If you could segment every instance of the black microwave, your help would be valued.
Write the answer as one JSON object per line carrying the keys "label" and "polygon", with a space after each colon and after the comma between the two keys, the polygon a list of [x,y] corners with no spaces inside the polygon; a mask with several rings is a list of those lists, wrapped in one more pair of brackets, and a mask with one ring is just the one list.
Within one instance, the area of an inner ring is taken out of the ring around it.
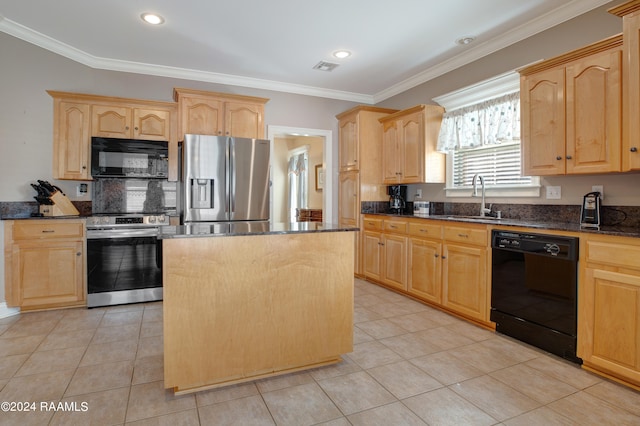
{"label": "black microwave", "polygon": [[156,141],[92,137],[91,144],[91,174],[93,178],[168,178],[168,141]]}

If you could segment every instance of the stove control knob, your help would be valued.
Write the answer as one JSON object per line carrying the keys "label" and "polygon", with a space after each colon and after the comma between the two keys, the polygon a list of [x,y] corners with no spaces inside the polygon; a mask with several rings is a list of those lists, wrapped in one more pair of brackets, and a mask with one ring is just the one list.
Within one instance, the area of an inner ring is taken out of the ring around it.
{"label": "stove control knob", "polygon": [[109,222],[109,217],[105,217],[107,216],[101,218],[101,223],[106,224],[110,223]]}
{"label": "stove control knob", "polygon": [[156,216],[149,216],[149,223],[155,223],[156,221]]}
{"label": "stove control knob", "polygon": [[159,215],[161,216],[157,216],[157,222],[160,223],[166,223],[166,216],[164,215]]}

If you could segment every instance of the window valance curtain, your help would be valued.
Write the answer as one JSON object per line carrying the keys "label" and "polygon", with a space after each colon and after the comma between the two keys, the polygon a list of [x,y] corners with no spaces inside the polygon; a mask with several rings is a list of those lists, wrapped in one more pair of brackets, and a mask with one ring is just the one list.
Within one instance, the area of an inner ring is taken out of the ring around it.
{"label": "window valance curtain", "polygon": [[477,104],[455,110],[444,114],[438,139],[437,150],[443,152],[499,144],[506,141],[520,140],[520,99],[519,92],[515,92]]}

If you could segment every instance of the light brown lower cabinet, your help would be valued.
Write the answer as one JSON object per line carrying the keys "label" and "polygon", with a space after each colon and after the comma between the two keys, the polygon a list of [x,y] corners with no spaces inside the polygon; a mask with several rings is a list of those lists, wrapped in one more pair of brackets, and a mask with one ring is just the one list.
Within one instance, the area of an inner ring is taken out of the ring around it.
{"label": "light brown lower cabinet", "polygon": [[442,243],[441,239],[442,229],[441,225],[431,225],[427,223],[409,223],[409,231],[412,236],[408,241],[408,283],[407,292],[412,295],[421,299],[438,305],[442,305],[442,286],[441,281],[442,267]]}
{"label": "light brown lower cabinet", "polygon": [[80,219],[47,219],[45,220],[18,220],[5,222],[5,293],[8,305],[19,307],[23,310],[37,310],[66,307],[86,306],[85,285],[85,251],[86,243],[84,231],[84,221]]}
{"label": "light brown lower cabinet", "polygon": [[581,239],[580,253],[580,276],[578,295],[578,344],[577,353],[583,360],[583,366],[640,389],[640,239],[593,235]]}
{"label": "light brown lower cabinet", "polygon": [[454,226],[450,225],[443,225],[442,286],[443,306],[455,312],[480,321],[489,321],[490,302],[488,297],[489,291],[488,280],[488,252],[489,240],[487,227],[483,225],[459,225]]}
{"label": "light brown lower cabinet", "polygon": [[488,261],[489,233],[486,225],[464,224],[440,221],[408,218],[404,219],[365,216],[364,223],[365,230],[364,241],[365,277],[472,320],[490,326],[489,317],[489,270]]}

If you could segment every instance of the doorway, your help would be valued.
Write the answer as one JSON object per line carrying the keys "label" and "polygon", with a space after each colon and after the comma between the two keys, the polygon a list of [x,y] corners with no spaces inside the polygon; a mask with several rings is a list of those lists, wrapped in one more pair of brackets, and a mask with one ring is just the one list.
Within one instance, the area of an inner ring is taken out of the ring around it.
{"label": "doorway", "polygon": [[288,212],[289,180],[288,172],[290,152],[308,145],[308,177],[307,182],[308,208],[321,208],[323,213],[323,221],[331,224],[334,215],[332,197],[333,199],[332,132],[328,130],[274,126],[269,125],[268,130],[268,138],[271,142],[271,171],[272,177],[270,215],[273,222],[285,222],[290,221]]}

